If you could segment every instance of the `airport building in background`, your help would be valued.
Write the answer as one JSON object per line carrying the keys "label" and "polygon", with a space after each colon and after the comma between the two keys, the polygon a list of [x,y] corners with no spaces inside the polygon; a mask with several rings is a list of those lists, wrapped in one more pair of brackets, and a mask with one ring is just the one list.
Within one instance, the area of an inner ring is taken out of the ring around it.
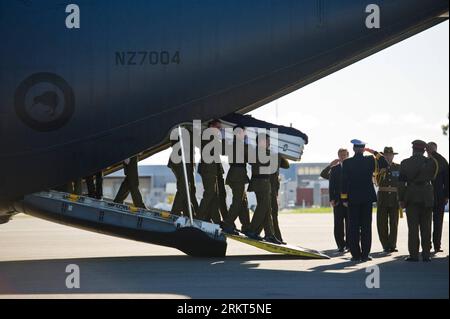
{"label": "airport building in background", "polygon": [[[289,169],[280,171],[281,182],[279,198],[279,204],[281,209],[286,209],[298,207],[329,207],[328,182],[320,177],[320,173],[329,163],[293,163]],[[146,206],[170,210],[176,191],[176,180],[171,170],[166,165],[148,165],[146,166],[139,166],[140,188]],[[104,177],[104,196],[111,199],[115,197],[124,178],[123,170]],[[197,198],[201,200],[203,192],[203,187],[200,176],[197,174],[196,178]],[[256,204],[256,199],[254,193],[249,193],[249,207],[254,208]],[[227,202],[230,206],[232,197],[231,190],[227,186]],[[224,164],[224,168],[227,173],[228,165]],[[126,200],[131,202],[131,197]],[[250,169],[249,176],[251,176]]]}
{"label": "airport building in background", "polygon": [[[158,204],[167,203],[170,195],[167,191],[167,186],[171,184],[175,184],[176,180],[171,170],[167,166],[159,165],[148,165],[144,166],[139,166],[138,170],[139,176],[139,186],[143,199],[143,200],[147,207],[156,207]],[[107,198],[113,199],[118,191],[124,178],[123,170],[104,177],[103,189],[104,195]],[[126,200],[131,203],[131,196]]]}

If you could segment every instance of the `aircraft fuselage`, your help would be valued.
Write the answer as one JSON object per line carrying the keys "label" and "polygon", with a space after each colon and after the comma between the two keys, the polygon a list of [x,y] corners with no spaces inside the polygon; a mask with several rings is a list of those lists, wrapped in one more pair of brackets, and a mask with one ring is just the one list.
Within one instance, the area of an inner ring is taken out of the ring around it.
{"label": "aircraft fuselage", "polygon": [[85,0],[66,1],[54,0],[0,1],[0,37],[2,41],[0,57],[0,203],[5,204],[19,199],[24,195],[63,184],[70,180],[92,174],[142,151],[154,148],[163,143],[170,129],[180,123],[195,119],[206,120],[218,118],[236,111],[245,112],[258,107],[445,20],[441,15],[448,10],[448,0],[427,0],[377,1],[381,16],[379,28],[369,28],[367,23],[369,2],[360,0],[311,0],[307,1],[231,0],[204,1],[168,0],[161,1]]}

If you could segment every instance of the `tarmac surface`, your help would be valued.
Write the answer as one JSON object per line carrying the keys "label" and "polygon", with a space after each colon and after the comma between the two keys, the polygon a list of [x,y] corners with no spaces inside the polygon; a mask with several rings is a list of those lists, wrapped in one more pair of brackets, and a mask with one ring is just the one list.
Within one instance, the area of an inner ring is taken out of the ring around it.
{"label": "tarmac surface", "polygon": [[[376,299],[381,298],[449,298],[449,226],[447,213],[444,224],[443,245],[444,252],[434,256],[432,263],[408,263],[402,260],[407,256],[407,232],[406,219],[400,220],[399,235],[399,254],[383,254],[374,223],[372,262],[358,264],[351,262],[349,254],[342,255],[336,252],[333,234],[333,214],[281,214],[281,227],[288,243],[323,251],[333,258],[329,260],[305,260],[273,255],[241,243],[228,240],[228,257],[223,259],[195,259],[173,249],[129,241],[96,234],[62,226],[23,215],[16,216],[10,223],[0,226],[0,298],[210,298],[214,299],[231,298],[261,298],[265,299],[324,298]],[[75,264],[80,268],[80,289],[70,289],[66,288],[66,266]],[[379,266],[380,276],[380,288],[368,289],[366,283],[368,277],[367,267]]]}

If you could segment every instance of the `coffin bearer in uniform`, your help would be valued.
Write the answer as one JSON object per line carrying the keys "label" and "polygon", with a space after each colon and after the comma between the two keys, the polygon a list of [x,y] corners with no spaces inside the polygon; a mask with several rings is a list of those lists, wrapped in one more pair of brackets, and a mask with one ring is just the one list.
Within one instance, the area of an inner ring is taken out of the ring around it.
{"label": "coffin bearer in uniform", "polygon": [[280,185],[280,168],[285,169],[289,169],[290,165],[288,161],[280,155],[278,157],[278,168],[276,172],[272,174],[270,178],[271,186],[271,214],[273,227],[275,236],[280,242],[284,243],[279,225],[278,215],[279,211],[278,199],[279,195]]}
{"label": "coffin bearer in uniform", "polygon": [[393,162],[394,158],[399,153],[395,153],[392,147],[386,147],[382,153],[388,163],[388,167],[381,169],[376,176],[377,185],[379,186],[377,208],[377,227],[380,240],[384,250],[387,253],[397,252],[397,240],[399,216],[398,191],[398,183],[400,172],[400,165]]}
{"label": "coffin bearer in uniform", "polygon": [[338,152],[338,159],[335,160],[321,172],[321,177],[328,180],[329,180],[329,189],[330,203],[333,208],[334,216],[334,233],[335,239],[339,252],[344,253],[348,246],[348,235],[349,231],[348,226],[349,226],[348,219],[348,208],[346,207],[341,199],[342,187],[342,179],[343,163],[349,157],[349,153],[347,149],[340,149]]}
{"label": "coffin bearer in uniform", "polygon": [[259,134],[257,137],[257,154],[255,163],[251,163],[252,169],[252,177],[249,186],[249,191],[254,192],[257,200],[257,205],[250,225],[249,230],[246,234],[250,239],[261,240],[260,234],[264,228],[265,235],[264,240],[276,244],[281,244],[283,243],[274,236],[273,224],[271,216],[271,185],[270,178],[276,169],[272,172],[270,168],[273,163],[269,160],[266,164],[260,153],[265,151],[267,156],[270,157],[270,137],[266,134]]}
{"label": "coffin bearer in uniform", "polygon": [[[385,168],[389,165],[381,154],[371,149],[365,148],[366,144],[359,140],[353,140],[352,142],[355,155],[343,162],[342,192],[341,199],[349,210],[349,233],[348,240],[352,257],[352,261],[371,261],[370,254],[372,239],[372,217],[373,203],[377,201],[377,198],[373,183],[373,176],[377,169],[381,169]],[[364,152],[369,152],[374,156],[364,156]]]}
{"label": "coffin bearer in uniform", "polygon": [[438,161],[439,167],[439,171],[437,176],[433,183],[435,201],[433,211],[433,244],[435,253],[442,252],[441,247],[442,232],[445,207],[449,200],[449,163],[442,155],[437,152],[438,147],[436,143],[430,142],[427,146],[427,152],[429,156],[434,158]]}
{"label": "coffin bearer in uniform", "polygon": [[246,143],[246,133],[245,128],[241,126],[236,126],[234,130],[233,153],[228,155],[230,167],[225,183],[231,187],[233,197],[231,206],[230,206],[228,218],[225,219],[224,224],[224,231],[229,233],[236,234],[235,220],[239,217],[242,226],[241,231],[246,234],[250,225],[250,217],[246,190],[246,186],[250,181],[247,174],[248,152],[248,146]]}
{"label": "coffin bearer in uniform", "polygon": [[142,196],[139,190],[138,160],[138,156],[136,156],[123,161],[125,177],[124,181],[123,181],[114,201],[116,203],[122,204],[127,197],[131,193],[132,200],[135,207],[146,209],[144,202],[143,204]]}
{"label": "coffin bearer in uniform", "polygon": [[[220,160],[217,166],[218,169],[217,178],[218,197],[219,201],[218,205],[220,214],[222,218],[222,222],[228,219],[229,213],[227,202],[227,194],[225,184],[224,176],[225,172],[222,164]],[[225,156],[225,134],[221,122],[217,120],[219,130],[221,131],[221,135],[222,139],[221,142],[222,150],[221,154]]]}
{"label": "coffin bearer in uniform", "polygon": [[[178,140],[172,141],[172,153],[167,166],[171,169],[176,178],[177,183],[177,192],[175,196],[171,212],[171,214],[178,215],[184,215],[185,217],[189,217],[188,197],[186,191],[185,175],[184,173],[181,150],[182,151],[179,137]],[[183,134],[183,143],[186,162],[186,169],[190,194],[191,206],[194,219],[195,218],[199,208],[196,196],[195,179],[194,175],[195,155],[195,148],[194,148],[192,132],[189,130]]]}
{"label": "coffin bearer in uniform", "polygon": [[202,138],[201,155],[201,160],[198,167],[198,172],[202,179],[204,189],[203,198],[200,204],[199,211],[199,219],[209,222],[211,221],[216,224],[221,224],[222,221],[220,213],[219,198],[218,175],[222,170],[222,166],[220,156],[222,150],[221,122],[217,120],[209,122],[207,132],[211,134],[205,138],[207,139]]}
{"label": "coffin bearer in uniform", "polygon": [[219,163],[218,168],[217,182],[218,186],[219,209],[223,222],[224,221],[228,218],[229,214],[229,211],[227,205],[226,198],[227,200],[227,195],[225,185],[225,181],[223,176],[225,172],[222,163]]}
{"label": "coffin bearer in uniform", "polygon": [[400,206],[406,210],[408,225],[408,247],[410,256],[405,260],[411,262],[415,262],[419,261],[419,248],[421,242],[422,248],[422,256],[424,262],[430,262],[432,213],[434,202],[434,194],[432,182],[437,176],[439,169],[437,160],[432,157],[428,158],[424,156],[425,150],[427,146],[426,142],[419,140],[413,142],[413,156],[403,161],[400,168],[399,193]]}

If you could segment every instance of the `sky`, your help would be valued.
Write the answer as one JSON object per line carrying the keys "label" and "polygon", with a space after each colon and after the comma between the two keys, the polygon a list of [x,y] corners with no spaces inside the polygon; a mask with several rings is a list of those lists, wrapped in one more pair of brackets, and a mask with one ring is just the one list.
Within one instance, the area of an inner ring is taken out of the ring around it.
{"label": "sky", "polygon": [[[350,140],[359,139],[368,143],[368,147],[381,151],[386,146],[392,146],[398,154],[396,162],[411,156],[411,141],[418,139],[437,142],[439,146],[438,152],[449,159],[449,138],[442,134],[441,125],[448,123],[449,103],[449,22],[447,21],[318,81],[250,113],[256,118],[285,126],[291,125],[309,135],[310,143],[306,146],[302,162],[306,163],[321,162],[330,162],[337,157],[337,150],[342,147],[351,149]],[[165,151],[142,162],[141,165],[158,164],[166,164],[171,152]]]}

